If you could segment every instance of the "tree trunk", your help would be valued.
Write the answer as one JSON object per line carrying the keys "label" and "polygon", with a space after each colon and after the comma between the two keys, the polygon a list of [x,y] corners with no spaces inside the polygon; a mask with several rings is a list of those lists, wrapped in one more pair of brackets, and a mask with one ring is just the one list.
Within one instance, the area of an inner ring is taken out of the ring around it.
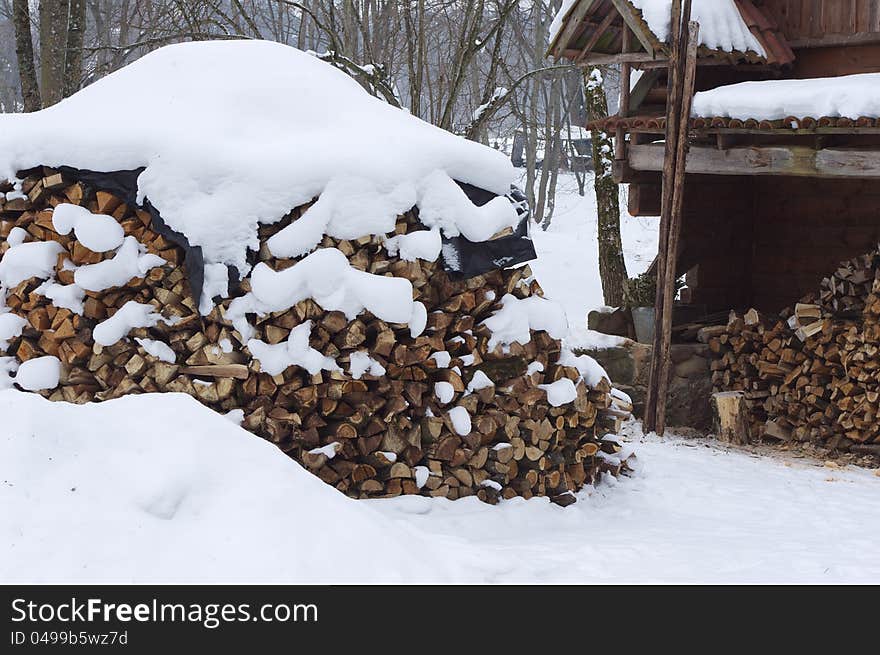
{"label": "tree trunk", "polygon": [[70,13],[68,26],[64,81],[64,96],[68,97],[80,89],[83,72],[83,40],[86,23],[86,0],[70,0]]}
{"label": "tree trunk", "polygon": [[36,76],[29,6],[29,0],[13,0],[13,19],[16,43],[16,51],[22,96],[24,104],[24,112],[38,111],[41,107],[41,98]]}
{"label": "tree trunk", "polygon": [[54,105],[64,97],[65,52],[67,45],[67,32],[69,9],[69,0],[40,0],[39,6],[40,16],[39,24],[40,34],[41,92],[43,107]]}
{"label": "tree trunk", "polygon": [[[618,188],[612,177],[613,144],[610,135],[593,129],[591,133],[594,170],[594,183],[597,202],[599,267],[605,305],[620,306],[623,300],[623,294],[627,278],[627,272],[622,250]],[[595,67],[585,79],[585,90],[587,117],[588,121],[594,121],[607,116],[608,110],[607,99],[602,83],[602,73]]]}

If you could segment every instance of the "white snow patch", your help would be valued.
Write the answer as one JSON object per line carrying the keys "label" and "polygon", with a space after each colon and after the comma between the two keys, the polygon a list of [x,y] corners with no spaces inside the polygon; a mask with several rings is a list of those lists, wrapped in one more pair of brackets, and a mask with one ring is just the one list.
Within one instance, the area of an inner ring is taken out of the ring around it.
{"label": "white snow patch", "polygon": [[34,293],[42,295],[50,299],[53,305],[59,308],[66,308],[78,315],[82,315],[84,310],[84,304],[85,290],[76,284],[61,285],[53,280],[47,280],[34,289]]}
{"label": "white snow patch", "polygon": [[[752,51],[764,57],[765,51],[749,29],[733,0],[712,0],[693,3],[691,20],[700,23],[700,44],[712,49],[730,52],[735,50],[743,52]],[[628,0],[632,5],[641,11],[644,19],[650,29],[661,42],[666,42],[670,38],[671,26],[671,0]]]}
{"label": "white snow patch", "polygon": [[44,356],[22,362],[19,366],[14,380],[17,385],[28,391],[36,391],[54,389],[59,385],[61,370],[61,362],[56,356]]}
{"label": "white snow patch", "polygon": [[438,170],[427,177],[422,186],[419,202],[419,219],[425,225],[432,228],[440,228],[445,236],[452,237],[462,235],[470,241],[486,241],[498,232],[507,227],[515,228],[520,221],[514,205],[505,197],[499,195],[480,207],[473,204],[460,187],[446,174]]}
{"label": "white snow patch", "polygon": [[353,379],[359,380],[365,373],[369,373],[370,375],[379,377],[385,374],[386,370],[381,364],[371,357],[367,351],[359,351],[351,353],[350,358],[349,372]]}
{"label": "white snow patch", "polygon": [[419,259],[430,261],[434,261],[439,257],[442,246],[442,240],[439,230],[434,229],[430,230],[421,230],[389,238],[384,241],[385,248],[391,256],[396,256],[405,261],[415,261]]}
{"label": "white snow patch", "polygon": [[544,372],[544,366],[541,362],[537,361],[533,361],[528,365],[526,373],[529,376],[536,372]]}
{"label": "white snow patch", "polygon": [[42,279],[47,279],[53,275],[58,255],[65,250],[57,241],[42,241],[22,243],[9,248],[0,260],[0,285],[7,287],[14,287],[24,281],[34,277]]}
{"label": "white snow patch", "polygon": [[493,387],[494,383],[483,371],[477,370],[468,385],[467,390],[469,392],[477,391],[484,388]]}
{"label": "white snow patch", "polygon": [[281,373],[291,366],[299,366],[305,369],[312,375],[323,370],[342,371],[335,360],[324,355],[310,346],[309,341],[313,321],[309,320],[293,328],[286,341],[276,344],[269,344],[257,339],[251,339],[246,343],[254,358],[260,362],[262,371],[274,376]]}
{"label": "white snow patch", "polygon": [[743,82],[720,87],[695,94],[692,112],[694,116],[707,117],[727,117],[739,119],[780,120],[789,117],[803,118],[808,117],[817,118],[825,116],[857,119],[861,117],[880,117],[880,73],[867,73],[830,78],[798,79]]}
{"label": "white snow patch", "polygon": [[472,430],[471,417],[465,408],[460,406],[450,409],[448,413],[457,434],[461,436],[467,436]]}
{"label": "white snow patch", "polygon": [[452,384],[444,381],[435,382],[434,389],[435,395],[442,404],[447,404],[453,399],[455,391]]}
{"label": "white snow patch", "polygon": [[16,338],[20,335],[24,327],[28,324],[28,320],[15,314],[11,313],[0,313],[0,351],[5,351],[9,345],[9,340]]}
{"label": "white snow patch", "polygon": [[552,406],[557,407],[574,401],[577,397],[577,393],[576,386],[573,381],[566,377],[549,384],[540,384],[538,387],[546,392],[548,401]]}
{"label": "white snow patch", "polygon": [[125,337],[132,329],[146,327],[153,327],[163,318],[155,309],[153,305],[139,303],[135,301],[128,301],[111,317],[96,325],[93,331],[93,335],[95,342],[103,346],[110,346]]}
{"label": "white snow patch", "polygon": [[112,258],[98,263],[78,267],[74,273],[74,280],[77,286],[88,291],[98,292],[116,287],[122,287],[134,278],[144,277],[152,268],[163,265],[167,262],[157,255],[145,254],[145,250],[134,237],[130,236],[125,238],[122,244]]}
{"label": "white snow patch", "polygon": [[413,470],[415,481],[417,488],[421,489],[426,483],[430,475],[430,470],[425,466],[415,466]]}
{"label": "white snow patch", "polygon": [[366,309],[382,320],[395,323],[408,323],[413,315],[412,285],[409,280],[366,273],[353,268],[343,253],[336,248],[325,248],[312,253],[290,268],[276,272],[262,262],[254,268],[251,278],[252,292],[232,302],[226,316],[235,315],[238,307],[246,312],[257,311],[264,313],[287,310],[301,300],[312,297],[324,310],[341,310],[351,320]]}
{"label": "white snow patch", "polygon": [[13,247],[24,243],[29,236],[29,233],[24,229],[20,227],[13,227],[6,239],[6,240],[10,247]]}
{"label": "white snow patch", "polygon": [[409,321],[410,333],[411,337],[415,338],[422,334],[427,324],[427,310],[423,303],[415,300],[412,304],[412,312]]}
{"label": "white snow patch", "polygon": [[549,300],[536,296],[519,299],[509,293],[501,298],[502,308],[482,322],[493,332],[488,344],[490,351],[500,344],[506,347],[513,343],[527,344],[531,338],[530,330],[545,330],[552,338],[562,338],[566,335],[568,326],[564,311],[561,306]]}
{"label": "white snow patch", "polygon": [[594,359],[588,355],[576,355],[564,347],[559,355],[559,363],[563,366],[572,366],[578,370],[582,377],[589,387],[594,387],[601,382],[603,378],[610,382],[611,379],[599,363]]}
{"label": "white snow patch", "polygon": [[329,459],[333,459],[337,453],[342,447],[339,442],[334,441],[322,447],[315,448],[308,451],[311,454],[323,454]]}
{"label": "white snow patch", "polygon": [[436,362],[438,368],[448,368],[451,361],[451,354],[447,351],[438,351],[431,354],[430,357],[432,359]]}
{"label": "white snow patch", "polygon": [[157,340],[142,338],[135,338],[135,341],[150,355],[162,361],[172,364],[176,362],[176,355],[173,349],[167,344],[161,341]]}
{"label": "white snow patch", "polygon": [[94,214],[84,207],[71,204],[63,203],[55,207],[52,216],[53,225],[58,234],[67,235],[73,230],[76,239],[91,251],[101,253],[116,249],[122,245],[125,235],[123,228],[112,216]]}
{"label": "white snow patch", "polygon": [[229,274],[227,267],[223,264],[209,263],[204,265],[204,279],[199,307],[199,312],[204,316],[209,315],[214,306],[213,302],[213,298],[217,296],[223,298],[227,297],[229,292],[228,288]]}
{"label": "white snow patch", "polygon": [[239,427],[244,421],[245,416],[244,414],[244,410],[240,409],[235,409],[230,411],[222,416],[227,419]]}

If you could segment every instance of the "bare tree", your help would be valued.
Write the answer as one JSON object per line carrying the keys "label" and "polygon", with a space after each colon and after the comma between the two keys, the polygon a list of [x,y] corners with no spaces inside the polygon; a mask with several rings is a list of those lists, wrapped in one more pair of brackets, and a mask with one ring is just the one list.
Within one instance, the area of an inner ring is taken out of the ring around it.
{"label": "bare tree", "polygon": [[41,76],[41,95],[43,107],[54,105],[64,97],[64,78],[67,41],[69,6],[69,0],[40,0],[39,5],[40,64]]}
{"label": "bare tree", "polygon": [[[612,140],[607,133],[594,129],[591,133],[594,168],[594,183],[597,202],[598,229],[599,269],[605,305],[616,306],[622,304],[627,275],[620,232],[620,215],[618,186],[613,180],[611,167],[614,150]],[[586,113],[589,122],[604,118],[608,115],[607,97],[603,86],[603,77],[599,68],[594,68],[585,78]]]}
{"label": "bare tree", "polygon": [[13,0],[13,18],[16,46],[15,50],[18,63],[18,68],[24,111],[31,112],[39,110],[42,105],[37,79],[32,38],[29,0]]}
{"label": "bare tree", "polygon": [[64,97],[74,94],[80,87],[83,75],[83,55],[84,33],[86,25],[86,0],[69,0],[69,16],[67,32],[67,40],[65,52],[64,85]]}

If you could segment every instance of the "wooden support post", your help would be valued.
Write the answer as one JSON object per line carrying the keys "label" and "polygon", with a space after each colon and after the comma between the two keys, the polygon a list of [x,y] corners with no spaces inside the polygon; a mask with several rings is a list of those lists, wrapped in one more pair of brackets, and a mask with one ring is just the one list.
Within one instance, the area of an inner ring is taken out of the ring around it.
{"label": "wooden support post", "polygon": [[[619,83],[620,87],[618,114],[621,118],[629,115],[631,68],[631,64],[624,62],[621,66]],[[615,160],[626,160],[626,154],[625,131],[623,127],[617,127],[615,135]],[[622,27],[622,52],[627,53],[631,50],[632,33],[625,23]]]}
{"label": "wooden support post", "polygon": [[[645,432],[653,431],[662,434],[665,428],[666,395],[668,387],[670,348],[678,247],[681,224],[688,139],[688,129],[695,78],[697,49],[699,41],[699,25],[690,22],[691,0],[684,0],[683,9],[679,0],[673,0],[673,36],[670,75],[670,101],[667,110],[667,126],[661,207],[660,246],[657,261],[657,289],[655,305],[655,326],[652,355],[652,363],[647,395],[644,425]],[[685,21],[683,26],[680,19],[682,13]]]}

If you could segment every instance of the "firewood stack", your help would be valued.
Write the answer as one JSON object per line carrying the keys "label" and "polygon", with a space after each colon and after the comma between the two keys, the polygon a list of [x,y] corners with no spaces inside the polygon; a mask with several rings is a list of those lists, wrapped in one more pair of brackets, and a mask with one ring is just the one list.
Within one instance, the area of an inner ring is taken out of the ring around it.
{"label": "firewood stack", "polygon": [[[255,337],[271,345],[283,342],[295,326],[312,320],[310,346],[336,361],[342,370],[323,370],[313,375],[295,365],[274,376],[260,370],[260,362],[249,356],[241,335],[224,316],[231,299],[224,300],[207,316],[200,316],[183,264],[185,251],[153,231],[149,212],[127,205],[114,194],[66,179],[56,171],[46,168],[30,172],[20,188],[27,198],[0,200],[0,256],[10,248],[5,239],[16,226],[28,231],[27,241],[56,241],[63,246],[54,274],[59,285],[73,283],[73,266],[96,263],[114,255],[89,251],[72,235],[58,235],[53,225],[51,208],[67,202],[114,217],[126,232],[168,263],[120,287],[85,294],[83,315],[59,307],[33,290],[43,281],[31,278],[8,290],[7,308],[28,321],[20,337],[12,340],[6,353],[21,362],[45,355],[55,355],[63,362],[60,387],[40,393],[52,400],[82,403],[144,392],[183,392],[222,413],[243,410],[243,427],[271,441],[327,483],[356,498],[422,494],[453,499],[474,495],[489,503],[516,496],[547,495],[563,505],[575,501],[571,493],[596,480],[599,472],[619,473],[627,464],[614,464],[620,445],[604,436],[632,409],[603,380],[590,389],[575,368],[558,364],[562,344],[542,331],[532,332],[530,342],[489,351],[490,330],[480,323],[499,309],[505,293],[521,298],[543,293],[527,267],[491,272],[466,280],[452,280],[437,261],[406,261],[389,255],[380,236],[347,241],[325,237],[321,247],[337,247],[358,270],[407,278],[428,312],[427,330],[413,338],[407,324],[387,324],[365,311],[352,321],[339,311],[326,311],[309,298],[291,309],[257,318]],[[92,330],[129,301],[152,304],[170,322],[131,330],[127,337],[107,347],[96,344]],[[276,224],[261,227],[259,259],[277,271],[295,264],[296,260],[276,260],[265,246],[266,240],[303,214],[304,205]],[[576,383],[577,398],[558,407],[551,405],[544,385],[566,378]],[[347,371],[354,352],[366,350],[377,365],[356,379]],[[173,349],[176,362],[163,361],[145,350],[137,339],[161,340]],[[397,218],[397,235],[423,228],[411,212]],[[465,409],[472,425],[464,428],[449,415],[454,406]],[[235,296],[250,289],[246,278]]]}
{"label": "firewood stack", "polygon": [[874,452],[880,442],[880,268],[880,250],[843,262],[834,273],[822,281],[820,289],[775,318],[761,316],[753,309],[740,316],[733,311],[726,326],[704,328],[698,336],[716,356],[712,366],[714,388],[719,391],[742,390],[751,418],[751,438],[818,442],[835,449]]}

